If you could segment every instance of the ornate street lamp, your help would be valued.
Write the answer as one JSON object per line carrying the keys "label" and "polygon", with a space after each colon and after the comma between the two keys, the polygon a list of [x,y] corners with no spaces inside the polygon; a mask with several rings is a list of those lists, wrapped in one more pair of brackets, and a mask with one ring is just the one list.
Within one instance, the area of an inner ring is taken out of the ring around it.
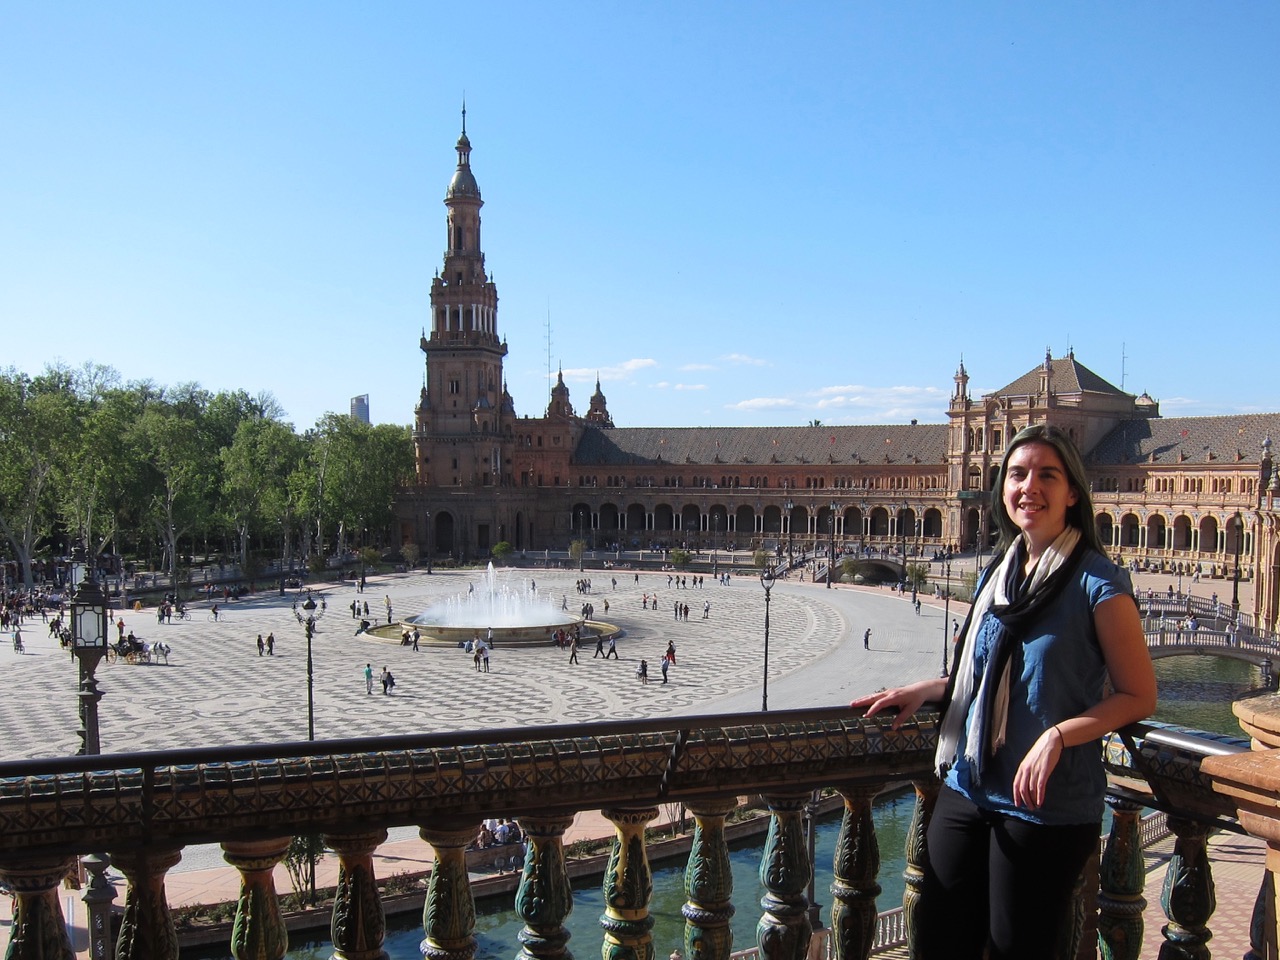
{"label": "ornate street lamp", "polygon": [[775,582],[775,578],[771,567],[767,565],[761,574],[761,582],[765,596],[764,634],[764,660],[762,694],[762,712],[768,712],[768,695],[767,691],[768,677],[769,631],[770,624],[769,615],[770,594]]}
{"label": "ornate street lamp", "polygon": [[829,544],[828,565],[826,581],[826,587],[830,590],[835,574],[835,528],[836,514],[840,504],[836,501],[832,501],[830,505],[829,524]]}
{"label": "ornate street lamp", "polygon": [[787,548],[788,554],[788,576],[793,564],[793,540],[792,513],[794,509],[794,503],[791,499],[787,499],[784,504],[788,542]]}
{"label": "ornate street lamp", "polygon": [[[103,695],[98,688],[95,673],[99,664],[108,652],[109,632],[106,596],[93,578],[91,566],[83,566],[83,577],[71,599],[70,611],[72,638],[72,652],[79,664],[79,709],[81,745],[77,755],[98,755],[100,751],[98,704]],[[73,563],[73,572],[81,567]]]}
{"label": "ornate street lamp", "polygon": [[304,627],[307,649],[307,715],[308,741],[314,740],[314,699],[312,642],[317,621],[323,617],[327,609],[327,604],[322,600],[319,606],[308,591],[307,599],[301,605],[302,609],[294,611],[299,624]]}
{"label": "ornate street lamp", "polygon": [[869,523],[869,519],[867,513],[868,505],[865,499],[859,503],[860,515],[859,546],[860,560],[865,559],[866,553],[865,546],[865,538]]}
{"label": "ornate street lamp", "polygon": [[1239,587],[1241,572],[1240,564],[1244,526],[1243,516],[1237,511],[1234,518],[1234,523],[1236,534],[1232,603],[1234,621],[1239,624]]}
{"label": "ornate street lamp", "polygon": [[[76,755],[97,755],[101,752],[98,705],[103,695],[98,687],[95,675],[98,665],[108,652],[109,634],[107,598],[93,576],[92,565],[86,563],[83,548],[76,548],[72,566],[72,582],[80,578],[70,602],[70,626],[72,638],[72,653],[79,665],[79,711],[81,744]],[[114,888],[104,875],[111,861],[104,853],[94,853],[82,859],[90,879],[84,897],[89,916],[90,956],[109,956],[111,948],[110,908],[116,896]]]}

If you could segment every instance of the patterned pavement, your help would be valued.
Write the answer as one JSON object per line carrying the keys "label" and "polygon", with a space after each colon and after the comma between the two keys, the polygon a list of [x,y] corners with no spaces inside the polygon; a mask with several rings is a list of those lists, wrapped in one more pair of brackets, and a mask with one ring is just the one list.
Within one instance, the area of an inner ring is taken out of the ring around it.
{"label": "patterned pavement", "polygon": [[[325,587],[326,611],[313,640],[316,739],[622,719],[758,708],[763,667],[763,592],[757,578],[745,575],[699,589],[669,590],[666,574],[619,572],[616,591],[606,571],[594,571],[591,597],[575,594],[576,571],[512,571],[518,579],[536,578],[539,591],[574,606],[591,599],[599,617],[623,627],[616,661],[593,660],[594,644],[583,645],[578,666],[568,664],[568,653],[551,648],[494,649],[489,674],[477,674],[469,656],[459,649],[422,646],[420,651],[356,635],[349,606],[357,591],[350,584]],[[126,628],[147,641],[162,640],[172,648],[168,665],[103,664],[99,669],[102,752],[306,739],[306,638],[292,613],[293,597],[271,593],[222,604],[219,622],[210,622],[208,604],[191,604],[192,619],[159,626],[152,610],[124,613]],[[781,582],[773,591],[770,612],[770,707],[838,704],[863,691],[937,670],[942,611],[928,608],[919,616],[887,592]],[[23,626],[27,654],[16,655],[6,643],[0,653],[0,760],[71,754],[77,749],[76,665],[37,621]],[[376,617],[389,595],[396,616],[419,612],[442,597],[464,594],[479,572],[392,575],[371,580],[361,598]],[[669,638],[676,642],[677,661],[665,686],[657,666]],[[376,676],[385,664],[397,678],[394,695],[383,697]],[[873,650],[841,642],[872,626]],[[274,632],[275,656],[258,656],[256,637]],[[650,684],[641,686],[634,671],[641,656],[650,663]],[[690,604],[690,621],[674,621],[671,605],[678,600]],[[375,693],[367,696],[362,672],[369,662],[375,673]],[[644,593],[658,594],[658,610],[641,608]],[[702,601],[711,600],[711,618],[702,620]],[[823,670],[803,670],[822,661]]]}

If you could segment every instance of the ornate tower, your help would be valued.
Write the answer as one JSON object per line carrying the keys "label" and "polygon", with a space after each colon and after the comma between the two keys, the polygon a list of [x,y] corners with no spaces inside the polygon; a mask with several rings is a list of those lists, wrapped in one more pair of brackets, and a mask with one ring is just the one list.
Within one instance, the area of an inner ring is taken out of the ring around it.
{"label": "ornate tower", "polygon": [[417,477],[422,485],[467,487],[508,484],[500,441],[509,441],[514,419],[513,405],[505,390],[502,366],[508,347],[498,336],[496,284],[486,275],[481,240],[481,194],[470,165],[471,145],[465,130],[465,106],[462,115],[462,132],[456,144],[457,166],[445,195],[447,238],[443,269],[434,277],[431,288],[431,327],[419,343],[426,357],[425,383],[416,413]]}

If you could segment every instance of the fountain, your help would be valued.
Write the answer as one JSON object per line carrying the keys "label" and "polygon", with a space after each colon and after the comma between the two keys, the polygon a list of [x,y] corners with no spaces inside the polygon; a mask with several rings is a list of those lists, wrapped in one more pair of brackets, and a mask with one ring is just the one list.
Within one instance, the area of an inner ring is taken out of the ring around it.
{"label": "fountain", "polygon": [[587,624],[581,616],[556,606],[551,600],[539,597],[525,585],[521,588],[498,580],[493,564],[489,563],[481,580],[466,593],[455,595],[432,605],[423,612],[403,621],[403,627],[420,629],[428,642],[444,643],[453,646],[471,639],[478,633],[483,636],[491,629],[495,647],[546,645],[558,629]]}

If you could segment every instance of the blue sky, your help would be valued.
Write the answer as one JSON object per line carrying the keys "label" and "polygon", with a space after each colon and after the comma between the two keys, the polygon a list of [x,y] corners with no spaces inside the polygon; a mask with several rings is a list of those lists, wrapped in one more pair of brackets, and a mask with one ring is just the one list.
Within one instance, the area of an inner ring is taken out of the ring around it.
{"label": "blue sky", "polygon": [[584,412],[598,372],[618,425],[749,425],[941,421],[961,356],[976,396],[1071,348],[1082,363],[1133,392],[1150,391],[1168,416],[1280,410],[1274,383],[1280,267],[1280,6],[1273,3],[487,3],[2,3],[0,7],[0,283],[1,365],[36,373],[48,362],[111,364],[127,378],[273,392],[299,428],[368,392],[374,421],[409,423],[421,384],[429,286],[445,247],[444,206],[464,94],[483,209],[486,262],[498,285],[507,377],[519,414],[540,415],[547,403],[547,368],[563,366],[574,404]]}

